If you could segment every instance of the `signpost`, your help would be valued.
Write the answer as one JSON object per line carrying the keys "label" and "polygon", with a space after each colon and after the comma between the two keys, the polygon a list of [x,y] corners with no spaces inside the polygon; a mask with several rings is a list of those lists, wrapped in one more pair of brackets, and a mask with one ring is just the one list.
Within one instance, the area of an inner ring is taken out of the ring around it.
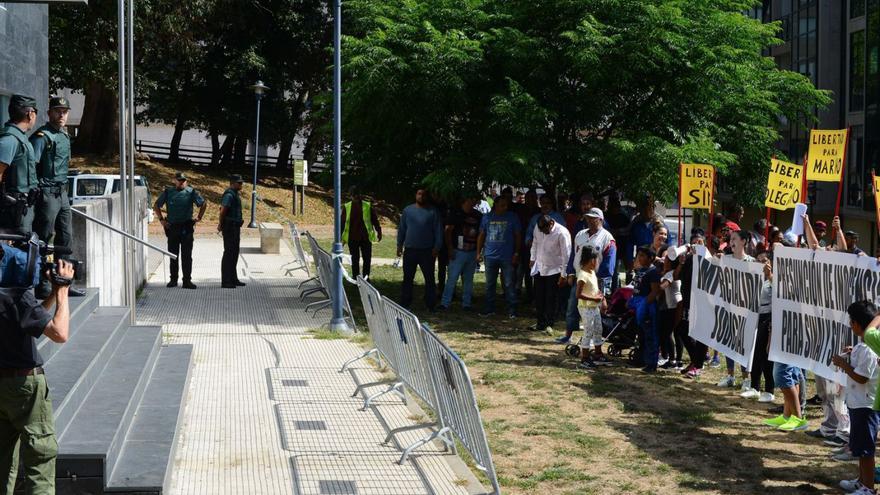
{"label": "signpost", "polygon": [[293,163],[293,175],[294,181],[292,214],[297,215],[297,192],[300,191],[299,199],[300,203],[299,210],[299,214],[304,214],[304,204],[305,188],[308,184],[308,164],[306,160],[302,159],[295,159]]}

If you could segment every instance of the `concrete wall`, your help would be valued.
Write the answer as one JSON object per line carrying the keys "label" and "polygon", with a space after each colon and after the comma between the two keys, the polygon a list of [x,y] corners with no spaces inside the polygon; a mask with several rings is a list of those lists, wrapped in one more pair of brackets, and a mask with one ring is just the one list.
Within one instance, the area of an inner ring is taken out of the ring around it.
{"label": "concrete wall", "polygon": [[23,94],[36,98],[39,106],[39,117],[38,124],[44,121],[48,103],[49,92],[48,81],[48,5],[4,3],[0,5],[0,71],[0,118],[5,122],[9,94]]}
{"label": "concrete wall", "polygon": [[[78,215],[73,214],[73,257],[83,262],[83,266],[77,276],[80,284],[89,287],[101,288],[101,306],[116,306],[123,305],[123,243],[124,237]],[[74,206],[74,208],[118,228],[122,227],[122,213],[120,193],[115,193],[108,198],[95,200]],[[147,200],[147,190],[143,187],[136,187],[135,193],[136,201],[135,206],[137,229],[140,238],[148,241]],[[138,288],[147,280],[147,249],[138,243],[135,248],[135,274]]]}

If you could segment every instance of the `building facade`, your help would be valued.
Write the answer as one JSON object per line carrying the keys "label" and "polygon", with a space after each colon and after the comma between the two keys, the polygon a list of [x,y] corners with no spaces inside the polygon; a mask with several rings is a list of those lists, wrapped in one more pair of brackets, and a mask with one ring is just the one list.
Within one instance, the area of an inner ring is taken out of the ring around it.
{"label": "building facade", "polygon": [[[827,129],[851,128],[840,208],[845,228],[860,231],[862,247],[872,253],[877,245],[877,225],[870,179],[872,170],[880,172],[880,59],[880,0],[763,0],[760,5],[749,11],[750,15],[765,22],[779,22],[781,29],[779,36],[784,42],[768,50],[767,55],[773,57],[778,67],[803,74],[818,88],[830,91],[833,99],[832,104],[813,115],[817,120],[816,128]],[[807,151],[809,131],[782,118],[780,125],[782,139],[777,147],[793,160],[801,161]],[[808,194],[813,218],[827,220],[833,216],[838,188],[832,183],[817,183]]]}
{"label": "building facade", "polygon": [[48,6],[37,4],[5,3],[0,2],[0,123],[8,121],[7,109],[10,95],[21,94],[36,98],[38,102],[44,102],[38,111],[40,123],[46,119],[45,113],[49,95],[48,75]]}

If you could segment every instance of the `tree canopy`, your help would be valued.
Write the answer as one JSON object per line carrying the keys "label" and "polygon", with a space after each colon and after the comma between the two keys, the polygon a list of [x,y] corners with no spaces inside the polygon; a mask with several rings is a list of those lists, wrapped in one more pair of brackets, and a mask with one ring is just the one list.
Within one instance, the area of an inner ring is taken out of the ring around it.
{"label": "tree canopy", "polygon": [[817,107],[829,103],[829,95],[814,88],[805,76],[778,69],[764,51],[777,43],[778,24],[764,25],[742,13],[756,2],[749,0],[373,0],[346,1],[347,34],[344,45],[344,131],[346,171],[377,192],[392,194],[421,180],[448,194],[490,182],[596,191],[613,188],[631,195],[648,191],[667,201],[675,195],[679,161],[716,164],[728,188],[745,203],[756,203],[763,191],[770,157],[777,153],[779,116],[806,126]]}

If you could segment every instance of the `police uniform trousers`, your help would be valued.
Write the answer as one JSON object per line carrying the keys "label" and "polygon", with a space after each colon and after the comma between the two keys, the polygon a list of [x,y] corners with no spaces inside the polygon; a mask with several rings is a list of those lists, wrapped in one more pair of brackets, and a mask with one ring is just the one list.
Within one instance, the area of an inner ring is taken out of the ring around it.
{"label": "police uniform trousers", "polygon": [[221,280],[223,285],[234,284],[238,282],[237,265],[240,249],[240,230],[243,223],[242,221],[225,220],[222,229],[224,248],[221,264]]}
{"label": "police uniform trousers", "polygon": [[28,234],[33,232],[33,228],[35,215],[35,207],[31,205],[21,209],[11,208],[0,209],[0,228],[9,230],[23,234]]}
{"label": "police uniform trousers", "polygon": [[192,265],[192,254],[194,238],[194,222],[191,220],[187,222],[171,223],[165,230],[167,241],[168,251],[179,256],[178,260],[171,259],[170,264],[170,280],[175,281],[178,279],[179,264],[182,269],[183,281],[188,283],[191,279]]}
{"label": "police uniform trousers", "polygon": [[21,377],[0,377],[0,472],[4,479],[0,480],[0,489],[4,495],[12,495],[16,481],[19,457],[25,467],[23,485],[19,487],[26,494],[55,494],[55,460],[58,448],[56,440],[52,406],[45,375],[40,374]]}
{"label": "police uniform trousers", "polygon": [[[41,193],[36,203],[33,224],[34,230],[42,241],[51,243],[55,246],[70,247],[72,243],[72,216],[70,202],[68,198],[67,184],[56,186],[40,186]],[[44,276],[37,291],[38,296],[46,297],[51,291],[51,284]],[[70,259],[70,254],[56,257],[62,259]]]}

